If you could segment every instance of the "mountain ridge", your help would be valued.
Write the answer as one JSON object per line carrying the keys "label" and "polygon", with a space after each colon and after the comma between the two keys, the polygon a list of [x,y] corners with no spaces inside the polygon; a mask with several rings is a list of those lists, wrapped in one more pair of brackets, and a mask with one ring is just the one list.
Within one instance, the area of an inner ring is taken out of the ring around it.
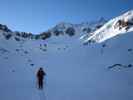
{"label": "mountain ridge", "polygon": [[91,22],[93,23],[86,22],[79,24],[75,24],[63,22],[61,22],[56,25],[50,29],[49,29],[46,31],[42,32],[38,34],[34,34],[30,32],[25,32],[13,31],[10,29],[5,25],[0,24],[0,29],[1,31],[6,32],[7,36],[4,36],[8,38],[8,39],[13,35],[19,37],[33,39],[40,39],[44,40],[50,38],[52,36],[67,35],[71,37],[78,34],[85,34],[91,31],[91,30],[95,30],[95,28],[97,28],[107,21],[103,18],[102,18],[100,19],[99,20],[94,22],[95,23]]}

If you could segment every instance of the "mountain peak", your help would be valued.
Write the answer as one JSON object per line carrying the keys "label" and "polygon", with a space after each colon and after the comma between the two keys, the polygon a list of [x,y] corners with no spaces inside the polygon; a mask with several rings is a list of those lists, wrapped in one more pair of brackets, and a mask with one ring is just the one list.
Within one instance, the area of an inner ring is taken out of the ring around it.
{"label": "mountain peak", "polygon": [[7,32],[12,32],[6,25],[0,24],[0,30]]}

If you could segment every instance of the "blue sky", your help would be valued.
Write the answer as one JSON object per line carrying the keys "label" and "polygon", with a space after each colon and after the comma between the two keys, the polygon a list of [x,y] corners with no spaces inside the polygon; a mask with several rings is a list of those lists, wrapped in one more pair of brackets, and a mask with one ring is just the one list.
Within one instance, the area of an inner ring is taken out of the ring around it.
{"label": "blue sky", "polygon": [[83,22],[88,21],[88,22],[93,21],[100,19],[100,17],[105,17],[103,18],[109,19],[119,15],[126,11],[133,9],[133,0],[0,0],[0,22],[1,24],[5,24],[11,28],[12,30],[16,30],[29,32],[38,33],[46,30],[52,27],[60,22],[64,22],[79,23]]}

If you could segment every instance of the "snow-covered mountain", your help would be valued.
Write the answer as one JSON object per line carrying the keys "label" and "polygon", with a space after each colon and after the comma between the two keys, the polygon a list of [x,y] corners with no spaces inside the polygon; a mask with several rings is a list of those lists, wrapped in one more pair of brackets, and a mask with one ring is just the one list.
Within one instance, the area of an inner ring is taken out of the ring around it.
{"label": "snow-covered mountain", "polygon": [[122,15],[112,19],[106,23],[100,28],[94,31],[89,34],[85,35],[82,36],[81,39],[85,39],[85,42],[97,42],[99,43],[105,41],[114,37],[118,35],[124,34],[126,33],[133,32],[133,10],[131,10],[127,12]]}
{"label": "snow-covered mountain", "polygon": [[[74,24],[66,23],[61,23],[50,29],[46,32],[36,35],[30,33],[13,31],[4,25],[0,25],[0,72],[0,99],[3,100],[90,100],[132,100],[133,98],[132,91],[133,93],[133,44],[132,46],[133,38],[132,40],[133,34],[124,34],[114,38],[110,39],[110,41],[104,41],[100,44],[88,45],[83,45],[82,41],[78,38],[85,34],[89,37],[88,33],[97,31],[101,29],[106,21],[103,18],[98,21],[91,23]],[[47,75],[45,79],[45,83],[44,90],[41,91],[37,89],[36,82],[36,72],[39,67],[43,67],[46,71]],[[128,32],[132,29],[129,26]],[[121,32],[123,28],[120,27]]]}

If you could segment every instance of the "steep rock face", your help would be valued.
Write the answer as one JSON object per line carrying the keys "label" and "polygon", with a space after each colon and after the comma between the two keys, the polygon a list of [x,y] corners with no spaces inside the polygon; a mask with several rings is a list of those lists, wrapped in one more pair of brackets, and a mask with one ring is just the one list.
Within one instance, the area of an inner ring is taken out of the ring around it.
{"label": "steep rock face", "polygon": [[103,25],[102,27],[91,33],[89,34],[91,35],[86,35],[85,34],[86,38],[81,37],[81,39],[85,39],[84,43],[85,42],[97,42],[99,43],[105,41],[114,37],[118,35],[124,34],[126,33],[133,32],[133,10],[132,10],[130,11],[129,11],[120,16],[117,17],[112,19]]}

